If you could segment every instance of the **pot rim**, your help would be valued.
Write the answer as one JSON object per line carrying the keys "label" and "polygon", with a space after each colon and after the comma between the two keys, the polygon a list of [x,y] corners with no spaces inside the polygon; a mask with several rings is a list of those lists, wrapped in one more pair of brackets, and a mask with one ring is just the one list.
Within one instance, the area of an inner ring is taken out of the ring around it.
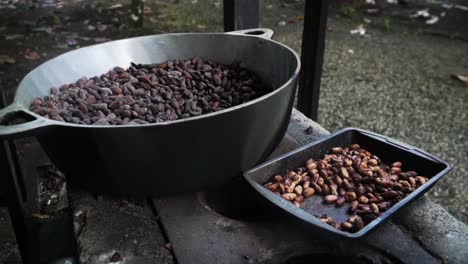
{"label": "pot rim", "polygon": [[174,36],[197,35],[206,35],[207,37],[215,35],[229,35],[238,38],[256,38],[271,42],[289,51],[296,59],[296,67],[293,73],[289,79],[279,87],[268,93],[251,101],[218,111],[188,118],[154,123],[144,124],[109,125],[95,125],[77,124],[53,120],[37,114],[31,111],[21,103],[19,101],[19,95],[16,91],[12,105],[15,105],[23,111],[39,120],[44,120],[47,122],[47,126],[54,125],[85,128],[128,128],[137,127],[164,126],[180,123],[195,121],[204,118],[208,118],[237,110],[255,104],[268,98],[281,91],[291,84],[296,79],[299,74],[301,66],[301,61],[297,53],[289,47],[277,41],[253,35],[243,35],[231,34],[227,33],[174,33],[151,35],[115,40],[103,43],[88,46],[75,50],[70,51],[57,56],[41,64],[25,75],[19,84],[18,89],[20,88],[25,80],[42,66],[51,61],[74,52],[81,51],[85,49],[91,49],[97,46],[110,45],[111,43],[122,42],[139,39],[150,38],[157,36]]}

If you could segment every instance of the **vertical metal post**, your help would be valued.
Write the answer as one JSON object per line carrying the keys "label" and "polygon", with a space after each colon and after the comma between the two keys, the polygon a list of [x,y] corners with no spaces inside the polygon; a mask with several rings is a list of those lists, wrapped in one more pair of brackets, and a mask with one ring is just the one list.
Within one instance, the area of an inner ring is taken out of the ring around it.
{"label": "vertical metal post", "polygon": [[224,26],[224,31],[230,31],[244,29],[253,28],[257,28],[259,25],[259,0],[223,0]]}
{"label": "vertical metal post", "polygon": [[298,100],[297,106],[299,110],[314,121],[318,121],[318,112],[320,88],[325,40],[326,25],[328,10],[328,4],[329,0],[308,0],[305,5],[304,23],[302,43],[302,50],[301,59],[302,65],[299,85]]}
{"label": "vertical metal post", "polygon": [[[33,204],[37,203],[37,199],[31,199],[32,194],[27,192],[25,187],[20,184],[18,180],[27,164],[21,170],[19,161],[17,157],[15,144],[10,140],[0,139],[0,186],[8,204],[8,209],[15,233],[16,237],[16,241],[21,254],[23,263],[28,264],[41,264],[49,262],[74,264],[78,263],[78,246],[75,237],[73,226],[73,214],[71,209],[67,208],[60,214],[49,216],[45,219],[35,217],[25,208],[32,208],[35,206],[27,206],[28,202]],[[5,99],[1,90],[0,93],[0,109],[6,105]],[[31,181],[26,184],[33,184],[35,188],[29,188],[37,192],[37,181]],[[31,172],[36,170],[30,168],[28,177],[38,176]],[[37,165],[33,162],[29,161],[29,166]],[[32,156],[37,160],[39,158]]]}
{"label": "vertical metal post", "polygon": [[[0,170],[1,174],[0,181],[0,186],[3,195],[5,196],[11,221],[14,229],[18,248],[23,257],[23,263],[32,263],[31,259],[27,259],[26,232],[26,228],[24,222],[24,213],[22,209],[23,196],[18,183],[16,180],[16,167],[14,161],[13,153],[15,152],[14,145],[11,141],[5,140],[0,140]],[[6,102],[3,91],[0,91],[0,109],[6,106]]]}

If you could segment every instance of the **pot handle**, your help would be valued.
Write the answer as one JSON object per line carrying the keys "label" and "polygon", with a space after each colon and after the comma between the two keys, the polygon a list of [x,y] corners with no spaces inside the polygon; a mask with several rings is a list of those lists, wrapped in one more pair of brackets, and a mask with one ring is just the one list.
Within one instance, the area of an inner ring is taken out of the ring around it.
{"label": "pot handle", "polygon": [[25,116],[32,117],[31,115],[27,113],[23,107],[14,103],[0,110],[0,138],[8,139],[9,138],[16,138],[31,135],[37,130],[51,125],[53,123],[45,119],[38,119],[34,117],[34,120],[28,121],[22,124],[10,125],[7,124],[9,120],[12,120],[16,118]]}
{"label": "pot handle", "polygon": [[226,32],[226,34],[237,35],[248,35],[255,36],[266,39],[271,39],[274,33],[274,31],[270,29],[266,28],[253,28],[249,29],[241,30]]}

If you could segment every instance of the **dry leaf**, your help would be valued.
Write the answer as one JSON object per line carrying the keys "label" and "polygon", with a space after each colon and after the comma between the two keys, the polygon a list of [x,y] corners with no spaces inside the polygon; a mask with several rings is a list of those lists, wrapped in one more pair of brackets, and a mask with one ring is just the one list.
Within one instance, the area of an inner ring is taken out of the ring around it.
{"label": "dry leaf", "polygon": [[460,81],[466,83],[464,84],[468,84],[468,76],[457,75],[453,74],[452,76],[451,74],[452,78],[453,78]]}
{"label": "dry leaf", "polygon": [[24,53],[24,57],[29,60],[37,60],[41,58],[38,52],[28,49],[26,49]]}
{"label": "dry leaf", "polygon": [[16,63],[16,60],[13,58],[7,55],[0,55],[0,64],[12,64]]}

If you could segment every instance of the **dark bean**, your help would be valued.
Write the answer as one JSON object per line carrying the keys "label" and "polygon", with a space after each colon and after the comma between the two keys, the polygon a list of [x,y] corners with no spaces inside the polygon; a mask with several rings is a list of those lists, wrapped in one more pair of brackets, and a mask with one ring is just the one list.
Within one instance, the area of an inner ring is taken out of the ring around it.
{"label": "dark bean", "polygon": [[[80,124],[113,125],[154,123],[200,115],[222,110],[256,98],[268,92],[266,88],[252,72],[241,68],[239,64],[225,65],[197,58],[181,60],[174,60],[156,64],[138,64],[134,63],[127,69],[118,66],[104,74],[90,78],[82,77],[74,83],[61,85],[59,89],[52,87],[50,91],[51,95],[33,100],[30,105],[30,110],[38,114],[55,120]],[[103,117],[108,117],[106,122]],[[131,107],[122,107],[126,105]]]}

